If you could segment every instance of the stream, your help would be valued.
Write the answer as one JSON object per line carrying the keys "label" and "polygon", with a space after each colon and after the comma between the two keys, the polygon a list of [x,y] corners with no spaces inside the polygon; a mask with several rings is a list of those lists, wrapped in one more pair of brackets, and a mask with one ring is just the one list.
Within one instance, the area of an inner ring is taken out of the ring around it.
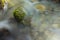
{"label": "stream", "polygon": [[[59,40],[60,39],[60,7],[59,4],[56,4],[52,2],[46,1],[43,0],[43,1],[35,1],[35,2],[31,2],[31,0],[24,0],[24,3],[23,4],[25,4],[23,5],[24,6],[24,9],[26,11],[26,17],[25,18],[27,19],[27,22],[28,20],[32,20],[30,21],[30,25],[28,26],[23,24],[18,24],[18,23],[16,23],[16,21],[14,21],[14,19],[12,19],[12,20],[10,18],[13,18],[13,14],[12,14],[15,8],[18,7],[19,5],[22,4],[21,1],[18,0],[16,1],[16,0],[13,0],[12,3],[17,4],[18,4],[10,8],[8,8],[7,12],[4,13],[3,11],[3,15],[1,11],[0,14],[2,16],[0,18],[1,21],[0,21],[0,26],[2,26],[0,28],[4,26],[6,26],[6,28],[10,29],[11,30],[13,29],[14,32],[13,33],[15,32],[15,34],[19,35],[17,37],[16,40]],[[35,4],[41,4],[43,5],[46,6],[46,11],[42,13],[36,9],[34,6],[35,6]],[[31,19],[27,19],[28,18],[31,17]],[[27,23],[28,25],[29,23]],[[50,8],[52,8],[50,9]],[[54,10],[52,11],[52,10]],[[8,27],[8,26],[10,26]],[[12,27],[10,28],[10,27]],[[17,31],[17,30],[19,30]],[[19,2],[18,1],[19,1]],[[3,16],[4,15],[4,16]],[[11,20],[11,21],[10,20]],[[10,21],[10,22],[9,22]]]}

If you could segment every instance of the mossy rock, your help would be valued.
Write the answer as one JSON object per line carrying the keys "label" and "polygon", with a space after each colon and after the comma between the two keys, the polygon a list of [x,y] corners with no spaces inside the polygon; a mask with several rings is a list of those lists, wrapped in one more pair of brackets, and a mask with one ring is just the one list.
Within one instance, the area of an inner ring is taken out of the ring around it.
{"label": "mossy rock", "polygon": [[6,0],[0,0],[0,9],[3,9],[5,1]]}
{"label": "mossy rock", "polygon": [[24,20],[25,13],[26,12],[24,12],[22,7],[19,7],[15,9],[13,13],[13,15],[16,21],[18,22],[22,22],[23,18]]}

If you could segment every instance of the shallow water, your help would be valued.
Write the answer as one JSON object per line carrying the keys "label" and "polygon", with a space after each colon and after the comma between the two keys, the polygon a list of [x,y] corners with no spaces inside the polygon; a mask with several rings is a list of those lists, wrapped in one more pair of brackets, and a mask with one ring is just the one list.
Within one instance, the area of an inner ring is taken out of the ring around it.
{"label": "shallow water", "polygon": [[[23,3],[24,5],[23,6],[24,6],[24,9],[26,12],[27,15],[26,15],[26,19],[29,20],[27,18],[31,17],[30,25],[28,26],[23,24],[18,24],[13,22],[13,23],[11,22],[11,25],[10,24],[6,24],[6,23],[10,23],[8,21],[9,18],[13,17],[12,13],[13,13],[13,11],[17,6],[13,6],[12,7],[8,9],[7,13],[5,15],[4,17],[3,16],[1,16],[2,19],[1,20],[2,20],[2,23],[0,22],[0,26],[3,27],[1,25],[4,24],[4,26],[8,25],[8,26],[11,26],[11,27],[15,30],[16,29],[16,30],[19,30],[19,32],[17,32],[19,36],[18,36],[18,38],[16,38],[16,40],[59,40],[60,39],[60,6],[58,4],[52,3],[53,2],[41,1],[41,2],[35,1],[35,2],[31,2],[31,0],[25,0],[24,3]],[[47,9],[46,10],[45,12],[42,13],[38,11],[34,6],[36,3],[39,3],[43,5],[46,6]],[[11,1],[16,4],[19,5],[19,3],[21,3],[21,1],[17,0],[17,3],[16,0]],[[53,7],[54,11],[51,11]],[[51,10],[48,9],[51,8]],[[5,20],[7,20],[5,21]],[[18,2],[19,1],[19,2]],[[4,19],[4,20],[3,19]],[[29,24],[29,23],[28,23]],[[5,25],[6,24],[6,25]],[[12,27],[13,26],[13,27]],[[16,33],[16,32],[15,32]]]}

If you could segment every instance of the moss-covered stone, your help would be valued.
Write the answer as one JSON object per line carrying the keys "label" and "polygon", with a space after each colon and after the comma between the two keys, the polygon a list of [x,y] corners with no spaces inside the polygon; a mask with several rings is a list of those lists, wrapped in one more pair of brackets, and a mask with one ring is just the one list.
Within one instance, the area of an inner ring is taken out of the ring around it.
{"label": "moss-covered stone", "polygon": [[5,0],[0,0],[0,8],[1,10],[4,6]]}
{"label": "moss-covered stone", "polygon": [[13,13],[14,17],[18,23],[19,22],[20,22],[24,19],[25,13],[22,8],[23,7],[19,7],[15,9]]}

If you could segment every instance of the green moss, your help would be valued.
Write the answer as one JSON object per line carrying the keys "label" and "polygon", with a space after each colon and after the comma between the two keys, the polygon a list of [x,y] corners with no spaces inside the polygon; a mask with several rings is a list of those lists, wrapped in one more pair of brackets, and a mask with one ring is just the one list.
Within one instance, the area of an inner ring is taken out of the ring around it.
{"label": "green moss", "polygon": [[19,22],[20,22],[24,19],[25,13],[22,8],[23,7],[19,7],[15,9],[13,13],[14,17],[18,23]]}
{"label": "green moss", "polygon": [[0,0],[0,9],[3,9],[5,1],[6,0]]}

